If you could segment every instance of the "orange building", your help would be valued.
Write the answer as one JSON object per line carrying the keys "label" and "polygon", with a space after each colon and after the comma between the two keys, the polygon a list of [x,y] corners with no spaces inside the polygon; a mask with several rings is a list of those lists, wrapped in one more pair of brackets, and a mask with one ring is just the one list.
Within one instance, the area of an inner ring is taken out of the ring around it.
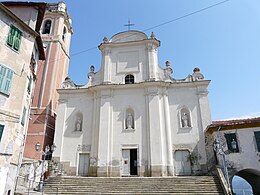
{"label": "orange building", "polygon": [[60,87],[62,83],[68,74],[69,60],[70,58],[69,53],[71,37],[73,33],[72,25],[72,21],[68,13],[64,2],[57,3],[48,3],[41,29],[40,31],[45,51],[46,60],[40,63],[36,74],[37,78],[35,86],[31,109],[31,118],[29,125],[25,146],[24,155],[24,159],[41,159],[41,153],[35,151],[35,144],[40,143],[43,149],[48,145],[52,145],[55,131],[55,123],[59,97],[56,89]]}

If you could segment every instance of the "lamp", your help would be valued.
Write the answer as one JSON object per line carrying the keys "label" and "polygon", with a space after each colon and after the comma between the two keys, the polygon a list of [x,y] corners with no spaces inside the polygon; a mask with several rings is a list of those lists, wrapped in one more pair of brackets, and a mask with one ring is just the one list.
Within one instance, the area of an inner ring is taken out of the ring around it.
{"label": "lamp", "polygon": [[41,147],[40,143],[38,141],[35,145],[35,149],[37,152],[40,151]]}
{"label": "lamp", "polygon": [[234,138],[231,143],[231,147],[233,150],[234,151],[238,150],[237,149],[237,143]]}
{"label": "lamp", "polygon": [[46,148],[42,151],[39,150],[41,149],[41,145],[38,141],[35,145],[35,149],[38,153],[39,151],[41,152],[44,157],[42,161],[42,169],[41,176],[38,188],[38,191],[41,191],[43,195],[44,176],[44,166],[46,158],[46,156],[53,152],[54,151],[56,147],[55,144],[51,145],[51,147],[48,145],[44,147]]}

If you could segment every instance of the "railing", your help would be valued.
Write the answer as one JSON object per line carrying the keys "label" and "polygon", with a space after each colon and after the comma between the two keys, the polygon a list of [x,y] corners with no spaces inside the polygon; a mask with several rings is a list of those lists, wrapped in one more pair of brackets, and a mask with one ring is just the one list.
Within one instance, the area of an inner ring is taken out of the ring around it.
{"label": "railing", "polygon": [[220,179],[221,185],[224,191],[225,195],[232,195],[232,193],[228,186],[225,176],[222,170],[219,166],[216,166],[217,174],[218,178]]}

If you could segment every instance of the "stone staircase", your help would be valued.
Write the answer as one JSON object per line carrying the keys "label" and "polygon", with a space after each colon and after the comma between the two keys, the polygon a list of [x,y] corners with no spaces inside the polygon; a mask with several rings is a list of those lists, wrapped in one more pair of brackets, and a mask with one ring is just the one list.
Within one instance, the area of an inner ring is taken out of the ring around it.
{"label": "stone staircase", "polygon": [[219,180],[216,176],[197,176],[175,177],[110,177],[71,177],[68,176],[64,177],[52,177],[47,180],[45,184],[44,191],[45,194],[71,194],[69,195],[78,194],[144,194],[158,194],[193,195],[224,195],[224,193]]}

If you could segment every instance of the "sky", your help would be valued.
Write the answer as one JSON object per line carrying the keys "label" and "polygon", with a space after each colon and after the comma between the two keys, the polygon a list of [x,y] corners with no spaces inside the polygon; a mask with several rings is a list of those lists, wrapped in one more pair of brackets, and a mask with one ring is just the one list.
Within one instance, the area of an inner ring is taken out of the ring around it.
{"label": "sky", "polygon": [[[127,24],[129,18],[134,25],[131,29],[145,32],[149,37],[152,31],[155,33],[157,39],[161,41],[161,46],[158,50],[159,62],[161,66],[165,67],[165,61],[169,60],[174,71],[172,77],[176,79],[181,79],[192,73],[194,67],[199,67],[207,80],[211,80],[209,87],[209,98],[212,116],[212,120],[217,120],[254,117],[260,116],[260,24],[260,0],[230,0],[226,1],[220,0],[202,0],[198,1],[192,0],[142,0],[113,0],[107,1],[97,0],[93,1],[87,0],[65,0],[68,11],[72,18],[74,33],[71,40],[69,76],[76,84],[85,84],[87,81],[87,75],[90,65],[94,65],[98,72],[101,62],[101,54],[98,47],[104,36],[111,37],[115,34],[127,30],[124,24]],[[220,3],[222,4],[205,9],[204,8]],[[50,0],[45,2],[56,2]],[[197,12],[199,9],[204,11]]]}

